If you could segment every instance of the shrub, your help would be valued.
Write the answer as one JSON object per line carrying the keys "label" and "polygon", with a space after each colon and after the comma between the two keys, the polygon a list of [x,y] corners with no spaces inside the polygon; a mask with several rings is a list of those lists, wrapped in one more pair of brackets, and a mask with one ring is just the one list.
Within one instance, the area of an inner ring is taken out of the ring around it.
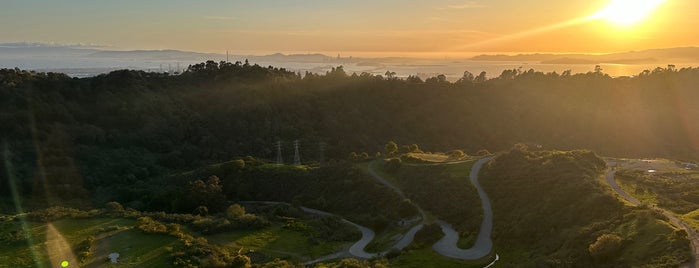
{"label": "shrub", "polygon": [[434,223],[430,224],[426,224],[421,230],[416,233],[414,240],[416,242],[416,246],[419,248],[436,243],[443,235],[440,226]]}
{"label": "shrub", "polygon": [[485,156],[492,155],[492,153],[485,149],[483,149],[476,152],[476,156]]}
{"label": "shrub", "polygon": [[233,220],[238,218],[246,214],[245,208],[241,206],[238,204],[234,204],[230,206],[229,206],[226,211],[226,216],[229,220]]}
{"label": "shrub", "polygon": [[622,243],[622,238],[617,235],[613,234],[603,234],[597,238],[595,242],[591,244],[588,248],[591,256],[595,258],[602,259],[606,259],[611,258],[621,249]]}
{"label": "shrub", "polygon": [[402,163],[401,159],[397,158],[394,158],[384,161],[384,165],[387,172],[391,173],[395,173],[402,165]]}
{"label": "shrub", "polygon": [[106,202],[105,208],[107,213],[113,215],[119,215],[123,213],[124,212],[124,208],[120,203],[116,202],[108,202],[107,204]]}
{"label": "shrub", "polygon": [[452,150],[447,153],[448,156],[453,159],[460,159],[466,156],[466,154],[461,150]]}
{"label": "shrub", "polygon": [[168,229],[165,225],[146,216],[147,217],[144,217],[138,218],[136,227],[145,233],[157,233],[164,234],[168,233]]}

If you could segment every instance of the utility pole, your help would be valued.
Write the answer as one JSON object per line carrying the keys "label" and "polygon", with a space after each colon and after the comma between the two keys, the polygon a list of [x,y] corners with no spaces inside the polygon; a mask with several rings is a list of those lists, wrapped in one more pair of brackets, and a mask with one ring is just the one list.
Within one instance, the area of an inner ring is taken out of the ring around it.
{"label": "utility pole", "polygon": [[277,149],[277,164],[283,164],[282,152],[281,147],[281,141],[279,140],[276,145]]}
{"label": "utility pole", "polygon": [[295,140],[294,145],[295,149],[294,160],[294,165],[300,165],[301,163],[300,155],[299,150],[299,141],[297,140]]}

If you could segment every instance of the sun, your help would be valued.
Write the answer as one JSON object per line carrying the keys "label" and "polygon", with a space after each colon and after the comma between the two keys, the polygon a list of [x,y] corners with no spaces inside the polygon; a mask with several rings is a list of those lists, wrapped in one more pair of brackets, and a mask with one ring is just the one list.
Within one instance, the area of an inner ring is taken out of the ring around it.
{"label": "sun", "polygon": [[640,22],[645,18],[667,0],[612,0],[608,5],[590,17],[592,19],[603,19],[620,26],[629,26]]}

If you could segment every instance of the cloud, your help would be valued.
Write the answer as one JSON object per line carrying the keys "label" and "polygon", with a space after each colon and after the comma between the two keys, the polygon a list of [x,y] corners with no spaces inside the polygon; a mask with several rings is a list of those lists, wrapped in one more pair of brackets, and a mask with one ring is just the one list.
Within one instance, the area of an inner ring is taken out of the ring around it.
{"label": "cloud", "polygon": [[233,20],[237,19],[235,17],[223,16],[205,16],[204,19],[211,20]]}
{"label": "cloud", "polygon": [[452,4],[447,6],[446,9],[464,9],[479,8],[486,7],[486,5],[478,2],[476,1],[469,1],[459,4]]}
{"label": "cloud", "polygon": [[82,43],[69,44],[52,42],[51,43],[31,42],[8,42],[6,43],[0,43],[0,47],[13,48],[30,48],[43,47],[58,48],[56,47],[65,48],[99,48],[108,47],[110,46],[88,43],[90,44]]}

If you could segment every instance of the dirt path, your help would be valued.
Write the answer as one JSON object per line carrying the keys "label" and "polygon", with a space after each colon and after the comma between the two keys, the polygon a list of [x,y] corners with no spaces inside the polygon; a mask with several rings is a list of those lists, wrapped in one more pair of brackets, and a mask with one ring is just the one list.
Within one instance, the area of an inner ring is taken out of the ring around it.
{"label": "dirt path", "polygon": [[[690,242],[693,259],[692,262],[684,265],[681,267],[692,267],[696,268],[699,263],[699,237],[695,229],[688,225],[669,211],[658,207],[652,207],[655,211],[659,212],[668,218],[672,224],[686,231]],[[641,205],[641,202],[636,198],[627,193],[616,183],[615,176],[616,170],[612,169],[605,174],[606,180],[613,190],[624,199],[635,206]],[[621,168],[628,168],[632,164],[627,164]],[[612,166],[611,162],[607,161],[608,166]]]}

